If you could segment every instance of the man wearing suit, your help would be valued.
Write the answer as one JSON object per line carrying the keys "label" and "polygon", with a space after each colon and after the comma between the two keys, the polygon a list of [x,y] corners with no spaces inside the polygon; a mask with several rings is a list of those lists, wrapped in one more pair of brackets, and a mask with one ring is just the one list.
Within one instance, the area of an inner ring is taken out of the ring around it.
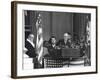
{"label": "man wearing suit", "polygon": [[39,68],[39,65],[36,52],[35,49],[35,44],[33,43],[34,37],[34,35],[33,34],[29,34],[28,38],[26,40],[25,45],[26,51],[27,49],[26,53],[30,58],[34,58],[33,59],[34,68]]}
{"label": "man wearing suit", "polygon": [[26,53],[29,57],[33,58],[37,56],[37,54],[35,52],[35,44],[33,43],[34,37],[33,33],[32,35],[31,33],[26,40],[25,43],[25,48],[27,49]]}
{"label": "man wearing suit", "polygon": [[57,44],[58,46],[59,44],[60,48],[71,48],[71,36],[67,33],[64,34],[64,39],[59,40]]}
{"label": "man wearing suit", "polygon": [[48,49],[48,50],[50,57],[54,58],[55,59],[59,58],[60,56],[61,58],[61,51],[59,47],[58,47],[56,43],[58,43],[56,41],[56,37],[54,36],[52,36],[49,41],[50,46],[49,44]]}

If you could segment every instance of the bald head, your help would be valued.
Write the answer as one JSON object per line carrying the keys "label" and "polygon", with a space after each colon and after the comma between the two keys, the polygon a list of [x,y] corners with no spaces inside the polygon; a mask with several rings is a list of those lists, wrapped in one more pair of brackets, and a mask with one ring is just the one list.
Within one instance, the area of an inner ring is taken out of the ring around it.
{"label": "bald head", "polygon": [[68,33],[64,33],[65,38],[66,37],[70,35]]}
{"label": "bald head", "polygon": [[34,35],[33,34],[29,34],[29,38],[30,37],[34,38]]}
{"label": "bald head", "polygon": [[67,33],[64,33],[64,41],[66,41],[72,37]]}
{"label": "bald head", "polygon": [[34,40],[34,35],[33,34],[29,34],[28,39],[32,41]]}

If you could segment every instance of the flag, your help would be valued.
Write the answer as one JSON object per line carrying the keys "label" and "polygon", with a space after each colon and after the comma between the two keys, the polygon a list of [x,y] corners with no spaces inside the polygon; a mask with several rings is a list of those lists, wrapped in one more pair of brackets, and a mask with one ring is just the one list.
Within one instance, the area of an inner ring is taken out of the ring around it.
{"label": "flag", "polygon": [[42,64],[42,60],[43,52],[43,33],[41,19],[41,14],[39,13],[37,17],[36,26],[37,33],[36,44],[36,51],[38,55],[38,61],[41,65]]}
{"label": "flag", "polygon": [[91,33],[90,34],[91,26],[91,22],[89,18],[89,15],[87,15],[86,18],[87,19],[86,26],[86,50],[85,54],[86,52],[85,56],[85,60],[87,64],[85,65],[91,65],[90,58],[90,45]]}
{"label": "flag", "polygon": [[85,17],[87,18],[86,29],[86,35],[87,33],[86,38],[87,43],[90,42],[90,25],[89,16]]}

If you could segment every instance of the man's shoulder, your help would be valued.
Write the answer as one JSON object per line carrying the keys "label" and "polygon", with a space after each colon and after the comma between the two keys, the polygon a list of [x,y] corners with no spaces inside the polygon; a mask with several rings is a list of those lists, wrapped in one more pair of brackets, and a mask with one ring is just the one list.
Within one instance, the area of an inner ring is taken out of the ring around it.
{"label": "man's shoulder", "polygon": [[27,48],[31,46],[31,44],[27,39],[25,42],[25,47],[27,47]]}

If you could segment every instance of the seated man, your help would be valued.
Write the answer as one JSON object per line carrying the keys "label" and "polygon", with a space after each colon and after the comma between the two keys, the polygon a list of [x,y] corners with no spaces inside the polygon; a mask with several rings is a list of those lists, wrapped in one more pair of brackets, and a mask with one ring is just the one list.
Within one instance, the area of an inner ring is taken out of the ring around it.
{"label": "seated man", "polygon": [[58,44],[60,48],[71,48],[71,36],[67,33],[65,33],[64,36],[64,38],[58,41],[57,46]]}
{"label": "seated man", "polygon": [[60,56],[61,58],[61,49],[57,46],[56,37],[54,36],[52,36],[49,41],[50,46],[49,44],[48,49],[48,50],[50,57],[51,57],[55,59],[59,58]]}

